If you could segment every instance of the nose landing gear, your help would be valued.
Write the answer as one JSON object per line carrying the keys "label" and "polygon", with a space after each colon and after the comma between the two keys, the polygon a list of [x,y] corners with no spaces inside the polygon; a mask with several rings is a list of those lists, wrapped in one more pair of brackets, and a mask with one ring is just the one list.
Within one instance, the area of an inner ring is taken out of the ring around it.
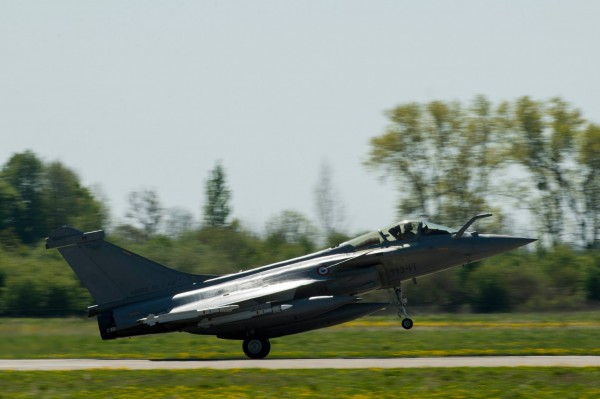
{"label": "nose landing gear", "polygon": [[404,329],[411,329],[413,326],[413,321],[409,318],[406,307],[408,300],[402,296],[402,288],[397,286],[394,290],[398,303],[399,308],[398,311],[398,317],[402,318],[401,324]]}

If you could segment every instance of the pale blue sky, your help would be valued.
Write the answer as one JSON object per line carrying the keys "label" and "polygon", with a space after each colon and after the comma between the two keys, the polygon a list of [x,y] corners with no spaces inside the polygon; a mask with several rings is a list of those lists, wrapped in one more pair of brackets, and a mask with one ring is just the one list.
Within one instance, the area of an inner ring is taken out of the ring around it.
{"label": "pale blue sky", "polygon": [[128,192],[142,188],[156,189],[165,207],[182,206],[200,217],[205,177],[218,159],[223,161],[233,193],[233,216],[259,231],[269,217],[285,209],[296,209],[315,219],[313,191],[321,162],[327,159],[333,170],[333,180],[346,211],[348,230],[376,229],[396,219],[393,184],[380,182],[362,166],[370,138],[382,133],[387,123],[383,111],[408,101],[453,100],[467,101],[482,93],[494,101],[511,100],[526,94],[542,100],[559,95],[582,110],[585,118],[600,123],[600,48],[600,1],[312,1],[0,1],[0,163],[5,163],[11,154],[30,149],[47,161],[58,159],[79,173],[85,185],[100,184],[108,197],[115,217],[123,217]]}

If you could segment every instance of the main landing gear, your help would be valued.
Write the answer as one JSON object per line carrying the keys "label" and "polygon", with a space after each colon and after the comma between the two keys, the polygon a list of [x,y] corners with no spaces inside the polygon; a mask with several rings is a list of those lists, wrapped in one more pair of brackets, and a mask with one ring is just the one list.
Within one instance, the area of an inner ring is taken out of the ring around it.
{"label": "main landing gear", "polygon": [[254,336],[250,336],[243,340],[243,350],[246,355],[250,358],[255,359],[262,359],[266,357],[269,353],[271,348],[269,340],[259,337]]}
{"label": "main landing gear", "polygon": [[407,313],[406,306],[408,300],[402,296],[402,288],[397,286],[394,290],[398,303],[399,308],[398,311],[398,316],[402,319],[401,324],[404,329],[411,329],[413,326],[413,321],[409,317]]}

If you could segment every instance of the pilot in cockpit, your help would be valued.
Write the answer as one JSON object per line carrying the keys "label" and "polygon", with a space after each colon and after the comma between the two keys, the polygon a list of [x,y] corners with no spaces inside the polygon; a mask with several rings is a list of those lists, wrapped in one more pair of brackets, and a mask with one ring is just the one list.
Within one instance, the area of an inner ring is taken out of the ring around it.
{"label": "pilot in cockpit", "polygon": [[411,222],[406,222],[403,226],[399,224],[389,229],[388,231],[392,236],[398,240],[409,240],[415,238],[416,234],[413,232],[414,228]]}
{"label": "pilot in cockpit", "polygon": [[409,222],[404,224],[404,231],[401,237],[401,239],[413,239],[416,235],[413,231],[413,227],[412,223]]}

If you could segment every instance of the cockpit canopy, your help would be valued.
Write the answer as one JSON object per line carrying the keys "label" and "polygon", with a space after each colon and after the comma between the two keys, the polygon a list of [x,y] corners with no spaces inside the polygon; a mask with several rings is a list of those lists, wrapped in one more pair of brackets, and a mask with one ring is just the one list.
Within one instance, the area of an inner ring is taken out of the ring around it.
{"label": "cockpit canopy", "polygon": [[356,250],[361,250],[381,245],[386,241],[390,244],[398,245],[404,242],[409,242],[414,241],[421,237],[425,236],[444,235],[450,235],[458,230],[455,229],[425,221],[405,220],[386,227],[378,231],[370,232],[355,238],[340,245],[351,245]]}

